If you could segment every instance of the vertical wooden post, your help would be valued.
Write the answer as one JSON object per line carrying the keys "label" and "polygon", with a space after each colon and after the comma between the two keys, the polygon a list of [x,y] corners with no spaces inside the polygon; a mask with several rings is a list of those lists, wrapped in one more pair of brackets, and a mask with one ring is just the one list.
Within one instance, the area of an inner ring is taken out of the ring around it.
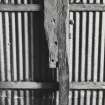
{"label": "vertical wooden post", "polygon": [[44,0],[44,13],[45,17],[44,21],[46,36],[47,40],[48,40],[50,57],[51,61],[53,60],[53,62],[49,62],[52,64],[51,65],[50,67],[56,67],[57,58],[58,56],[59,70],[59,105],[68,105],[69,101],[69,71],[67,58],[66,45],[66,21],[67,15],[68,1],[70,0]]}
{"label": "vertical wooden post", "polygon": [[68,105],[69,103],[69,74],[68,61],[67,57],[66,44],[66,24],[67,12],[68,4],[68,0],[57,0],[57,30],[58,46],[58,54],[59,70],[59,105]]}

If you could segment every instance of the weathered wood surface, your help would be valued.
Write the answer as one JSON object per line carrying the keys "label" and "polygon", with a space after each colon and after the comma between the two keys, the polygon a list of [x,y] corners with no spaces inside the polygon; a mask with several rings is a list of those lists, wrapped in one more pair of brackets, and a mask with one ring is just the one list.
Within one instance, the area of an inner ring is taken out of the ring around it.
{"label": "weathered wood surface", "polygon": [[32,89],[30,90],[35,89],[58,89],[58,83],[48,83],[34,82],[0,82],[0,89],[21,89],[25,90],[26,89]]}
{"label": "weathered wood surface", "polygon": [[69,73],[67,57],[66,48],[66,24],[67,12],[68,0],[46,0],[44,1],[45,7],[45,27],[46,35],[48,42],[49,46],[50,62],[50,67],[56,67],[56,64],[58,60],[59,80],[59,105],[68,105],[69,97]]}
{"label": "weathered wood surface", "polygon": [[67,48],[66,43],[66,24],[67,14],[68,4],[68,0],[57,0],[57,6],[56,4],[57,8],[57,28],[56,26],[57,30],[58,46],[58,56],[59,68],[58,66],[59,74],[59,105],[68,105],[69,103],[69,75],[68,60],[67,53],[66,49],[67,51],[66,46]]}
{"label": "weathered wood surface", "polygon": [[70,4],[69,6],[69,10],[72,11],[105,11],[105,4]]}
{"label": "weathered wood surface", "polygon": [[28,11],[26,12],[31,11],[40,11],[40,5],[36,4],[0,4],[0,11],[12,12],[23,11]]}
{"label": "weathered wood surface", "polygon": [[69,88],[71,90],[105,90],[105,82],[71,82]]}
{"label": "weathered wood surface", "polygon": [[56,64],[58,61],[58,42],[56,33],[57,19],[57,9],[56,4],[57,0],[45,0],[44,3],[44,10],[45,8],[44,12],[45,18],[44,23],[45,27],[46,37],[48,42],[49,52],[49,64],[50,68],[56,68]]}

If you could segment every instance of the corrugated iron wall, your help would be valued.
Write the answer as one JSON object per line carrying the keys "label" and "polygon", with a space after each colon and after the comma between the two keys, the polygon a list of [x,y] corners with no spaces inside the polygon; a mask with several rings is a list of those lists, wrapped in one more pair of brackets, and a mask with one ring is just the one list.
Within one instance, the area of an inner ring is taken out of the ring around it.
{"label": "corrugated iron wall", "polygon": [[[105,69],[104,71],[105,63],[105,12],[70,12],[69,15],[69,34],[67,43],[69,60],[70,82],[105,82]],[[87,90],[82,90],[76,91],[78,90],[72,90],[74,91],[70,91],[69,99],[70,101],[69,105],[104,105],[105,103],[105,92],[101,90],[91,90],[93,91]],[[101,4],[105,3],[105,1],[103,0],[70,0],[70,3],[86,3],[88,4],[90,3],[99,4],[97,3]]]}
{"label": "corrugated iron wall", "polygon": [[[48,56],[48,48],[47,43],[45,37],[44,28],[44,24],[43,20],[44,16],[43,11],[39,11],[41,12],[0,12],[0,81],[12,81],[16,82],[17,81],[26,81],[45,82],[52,82],[56,81],[56,71],[54,70],[49,70],[48,65],[49,60]],[[34,90],[1,90],[0,93],[0,105],[53,105],[55,102],[55,92],[46,91]],[[43,1],[37,0],[0,0],[1,5],[2,4],[27,4],[38,3],[42,5],[43,5]]]}

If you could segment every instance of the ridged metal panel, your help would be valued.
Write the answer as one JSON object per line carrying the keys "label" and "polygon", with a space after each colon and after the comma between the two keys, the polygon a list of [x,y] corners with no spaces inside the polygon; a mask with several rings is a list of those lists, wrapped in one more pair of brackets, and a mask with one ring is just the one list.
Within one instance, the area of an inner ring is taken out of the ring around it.
{"label": "ridged metal panel", "polygon": [[[54,70],[49,70],[48,65],[48,52],[47,43],[45,38],[43,17],[43,11],[40,12],[0,12],[0,81],[13,81],[11,82],[20,81],[26,81],[45,82],[55,82],[56,80],[56,71]],[[48,105],[52,105],[55,103],[55,99],[56,97],[55,92],[47,91],[43,91],[37,90],[39,91],[29,90],[0,90],[0,105],[42,105],[46,104]],[[2,4],[25,4],[40,3],[40,1],[24,0],[25,1],[19,0],[0,0],[1,5]],[[42,0],[41,3],[42,5]]]}
{"label": "ridged metal panel", "polygon": [[[105,71],[104,73],[105,59],[105,12],[70,12],[69,15],[69,36],[67,36],[67,43],[69,62],[69,68],[70,82],[101,82],[105,81],[105,75],[104,77]],[[104,105],[105,103],[104,101],[105,99],[104,91],[100,90],[91,90],[93,91],[87,90],[82,90],[76,91],[78,90],[72,90],[74,91],[70,91],[69,99],[70,99],[69,104],[72,105]],[[105,2],[105,1],[99,0],[94,0],[96,1],[90,0],[81,0],[83,1],[77,0],[78,1],[71,0],[70,3],[101,3],[101,4]]]}

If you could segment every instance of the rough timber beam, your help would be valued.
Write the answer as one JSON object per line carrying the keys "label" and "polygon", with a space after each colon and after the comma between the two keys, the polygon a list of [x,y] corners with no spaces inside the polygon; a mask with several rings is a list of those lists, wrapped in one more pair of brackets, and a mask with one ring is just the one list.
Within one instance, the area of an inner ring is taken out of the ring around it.
{"label": "rough timber beam", "polygon": [[68,0],[57,0],[57,30],[58,46],[58,60],[59,68],[58,66],[59,74],[59,105],[69,105],[69,75],[68,60],[67,53],[66,49],[67,51],[66,46],[67,48],[66,43],[66,21],[68,13]]}
{"label": "rough timber beam", "polygon": [[105,4],[69,4],[69,11],[105,11]]}
{"label": "rough timber beam", "polygon": [[1,11],[8,12],[26,12],[24,11],[28,12],[35,11],[40,11],[40,9],[41,9],[39,4],[14,4],[16,5],[12,4],[0,4],[0,11],[3,12]]}

